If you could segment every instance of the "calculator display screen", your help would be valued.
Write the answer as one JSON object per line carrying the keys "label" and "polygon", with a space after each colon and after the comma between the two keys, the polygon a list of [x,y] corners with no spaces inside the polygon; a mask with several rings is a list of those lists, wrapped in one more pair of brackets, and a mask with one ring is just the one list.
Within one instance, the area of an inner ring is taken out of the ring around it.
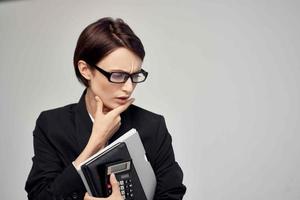
{"label": "calculator display screen", "polygon": [[109,175],[110,174],[113,173],[117,173],[125,171],[130,169],[130,162],[124,162],[122,163],[121,163],[109,166],[107,171]]}
{"label": "calculator display screen", "polygon": [[120,179],[126,179],[130,178],[129,174],[127,173],[126,174],[122,174],[120,177],[122,178]]}

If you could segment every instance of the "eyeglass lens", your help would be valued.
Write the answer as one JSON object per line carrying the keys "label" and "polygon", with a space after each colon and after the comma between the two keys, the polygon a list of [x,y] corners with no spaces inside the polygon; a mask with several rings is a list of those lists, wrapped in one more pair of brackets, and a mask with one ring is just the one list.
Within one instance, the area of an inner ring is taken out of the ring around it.
{"label": "eyeglass lens", "polygon": [[113,82],[117,82],[119,83],[127,81],[128,78],[131,77],[133,82],[136,83],[144,81],[146,77],[145,76],[142,72],[138,73],[137,73],[130,75],[126,73],[118,72],[113,72],[111,75],[110,80]]}

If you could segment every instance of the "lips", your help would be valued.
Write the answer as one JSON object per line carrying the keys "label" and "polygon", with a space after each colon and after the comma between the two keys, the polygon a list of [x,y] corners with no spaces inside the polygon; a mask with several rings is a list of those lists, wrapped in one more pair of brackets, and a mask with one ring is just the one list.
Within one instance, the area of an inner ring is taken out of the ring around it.
{"label": "lips", "polygon": [[130,97],[127,96],[123,96],[125,97],[117,97],[117,99],[126,100]]}
{"label": "lips", "polygon": [[118,102],[122,104],[126,103],[129,97],[125,96],[127,97],[117,97],[116,99]]}

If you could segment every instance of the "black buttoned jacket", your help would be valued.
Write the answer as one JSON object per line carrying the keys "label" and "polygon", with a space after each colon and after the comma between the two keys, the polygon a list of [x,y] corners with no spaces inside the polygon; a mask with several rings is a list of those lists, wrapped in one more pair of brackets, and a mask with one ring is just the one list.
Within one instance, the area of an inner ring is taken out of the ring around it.
{"label": "black buttoned jacket", "polygon": [[[91,133],[93,124],[86,109],[85,98],[86,89],[77,103],[42,112],[38,118],[33,132],[34,148],[33,164],[25,186],[29,200],[79,199],[83,199],[84,194],[86,190],[77,172],[72,163],[82,151],[87,143]],[[182,184],[183,174],[181,169],[175,160],[172,145],[172,140],[165,123],[163,116],[147,111],[132,104],[128,109],[121,114],[121,120],[122,124],[120,128],[112,137],[109,141],[110,143],[132,128],[136,128],[139,133],[146,151],[147,157],[153,167],[157,180],[157,185],[154,199],[166,199],[170,200],[181,199],[186,191],[186,187]]]}

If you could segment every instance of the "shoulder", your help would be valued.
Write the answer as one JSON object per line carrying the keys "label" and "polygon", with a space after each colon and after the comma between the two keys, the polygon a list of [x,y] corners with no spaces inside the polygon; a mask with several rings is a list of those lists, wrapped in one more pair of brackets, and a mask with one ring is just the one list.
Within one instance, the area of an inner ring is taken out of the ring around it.
{"label": "shoulder", "polygon": [[72,146],[74,142],[73,138],[76,130],[75,116],[76,104],[69,104],[67,105],[42,111],[36,120],[36,124],[33,133],[34,138],[38,139],[47,143],[51,143],[57,149],[62,149],[65,148],[58,145],[63,144],[63,146]]}
{"label": "shoulder", "polygon": [[129,108],[130,111],[136,113],[134,114],[142,115],[150,117],[161,117],[161,115],[145,109],[136,105],[132,104]]}
{"label": "shoulder", "polygon": [[164,118],[161,114],[155,113],[151,111],[145,109],[141,107],[135,105],[131,105],[128,110],[133,118],[138,121],[141,121],[149,123],[154,122],[158,122]]}
{"label": "shoulder", "polygon": [[128,110],[133,127],[137,129],[142,136],[149,137],[159,137],[156,135],[161,135],[166,129],[165,119],[164,119],[163,115],[155,113],[135,105],[131,105]]}
{"label": "shoulder", "polygon": [[63,106],[46,110],[42,111],[40,114],[39,119],[40,117],[44,118],[44,117],[48,118],[52,118],[57,119],[64,118],[69,115],[74,113],[76,105],[76,103],[72,103],[74,104],[70,104]]}
{"label": "shoulder", "polygon": [[53,129],[64,126],[69,123],[73,123],[72,122],[74,119],[74,114],[76,106],[76,103],[72,103],[74,104],[70,104],[63,106],[54,108],[42,111],[39,115],[36,121],[36,126],[47,130],[52,129]]}

